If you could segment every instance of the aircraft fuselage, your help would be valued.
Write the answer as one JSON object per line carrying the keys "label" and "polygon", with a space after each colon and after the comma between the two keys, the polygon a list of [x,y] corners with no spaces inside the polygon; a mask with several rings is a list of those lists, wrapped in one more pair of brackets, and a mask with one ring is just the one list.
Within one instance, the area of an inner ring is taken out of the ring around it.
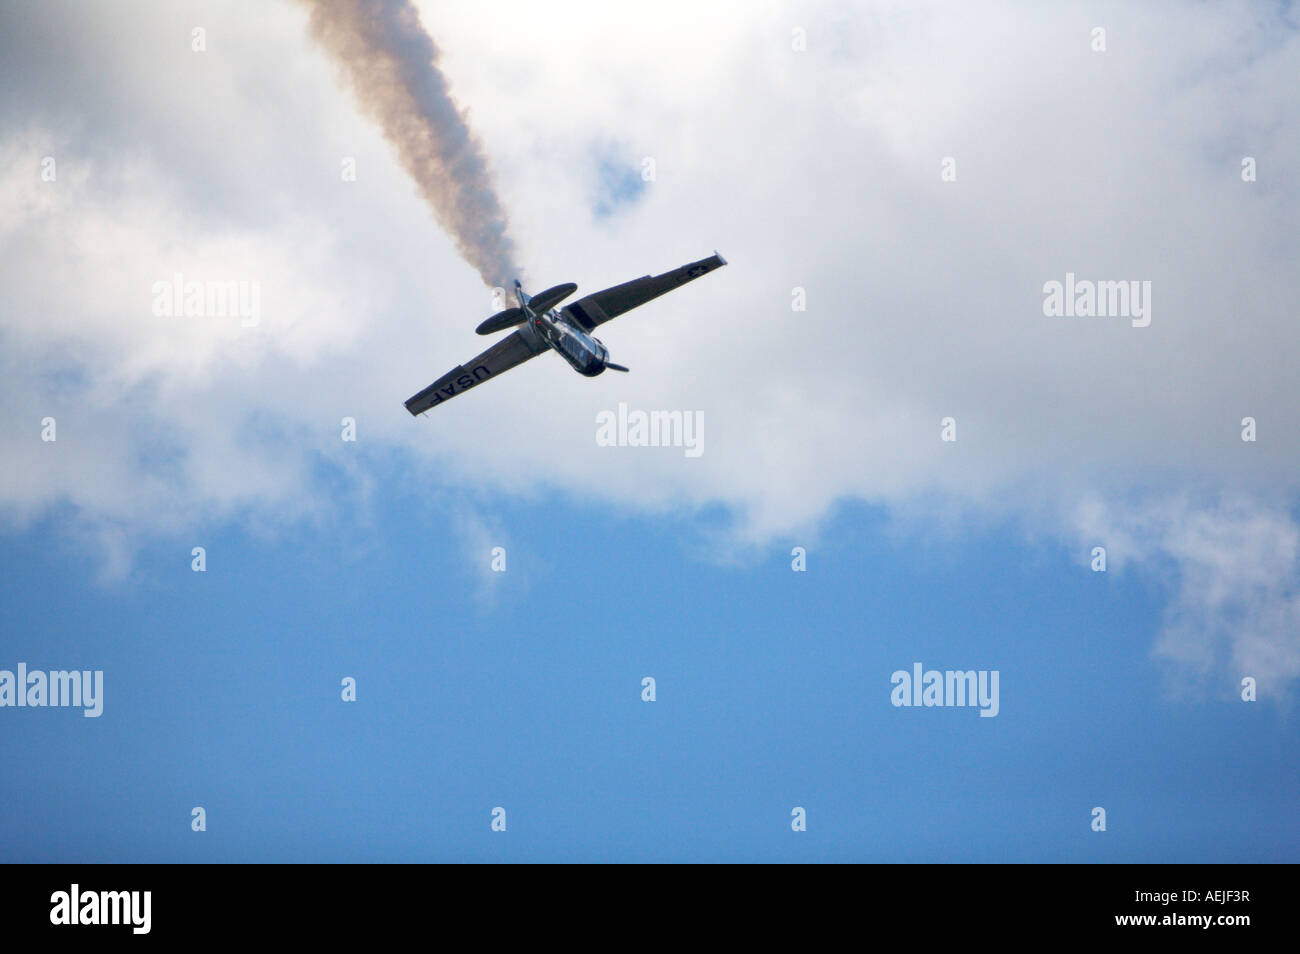
{"label": "aircraft fuselage", "polygon": [[606,368],[608,350],[600,341],[567,320],[555,309],[542,313],[533,312],[526,303],[522,306],[528,311],[530,317],[521,330],[525,337],[546,345],[554,350],[579,373],[589,377],[601,374]]}

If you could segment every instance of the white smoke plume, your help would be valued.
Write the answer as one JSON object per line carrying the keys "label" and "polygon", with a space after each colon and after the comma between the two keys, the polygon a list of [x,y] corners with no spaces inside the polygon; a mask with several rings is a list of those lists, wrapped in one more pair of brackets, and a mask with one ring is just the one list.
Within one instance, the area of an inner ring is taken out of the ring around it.
{"label": "white smoke plume", "polygon": [[439,52],[409,0],[302,0],[310,9],[310,33],[338,62],[342,76],[351,84],[361,109],[377,122],[444,228],[452,236],[465,260],[474,267],[488,286],[504,285],[520,274],[507,231],[507,219],[497,195],[482,148],[449,93],[445,77],[438,65]]}

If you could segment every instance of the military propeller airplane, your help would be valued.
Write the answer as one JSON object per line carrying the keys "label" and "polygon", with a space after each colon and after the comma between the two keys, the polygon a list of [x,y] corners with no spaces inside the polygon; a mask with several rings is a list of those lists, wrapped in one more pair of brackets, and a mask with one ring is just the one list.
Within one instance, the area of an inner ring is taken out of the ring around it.
{"label": "military propeller airplane", "polygon": [[602,342],[590,334],[595,327],[728,263],[716,251],[712,256],[656,276],[646,276],[591,294],[556,311],[554,307],[578,289],[575,283],[560,284],[533,296],[526,295],[517,279],[514,284],[518,307],[509,308],[486,319],[477,327],[477,334],[486,335],[517,326],[521,327],[467,363],[458,366],[403,403],[413,417],[549,349],[555,350],[579,373],[592,378],[607,369],[625,372],[629,369],[609,361],[609,352]]}

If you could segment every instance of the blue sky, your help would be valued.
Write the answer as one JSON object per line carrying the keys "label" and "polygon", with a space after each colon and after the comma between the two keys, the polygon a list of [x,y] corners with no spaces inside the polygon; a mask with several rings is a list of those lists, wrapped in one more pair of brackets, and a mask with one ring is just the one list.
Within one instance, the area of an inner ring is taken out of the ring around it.
{"label": "blue sky", "polygon": [[[703,562],[681,543],[698,537],[689,522],[630,518],[550,493],[529,507],[502,500],[493,511],[508,531],[507,570],[482,590],[489,552],[471,566],[443,515],[410,489],[406,467],[385,468],[373,526],[336,522],[267,542],[226,526],[203,533],[209,569],[194,574],[185,545],[149,548],[125,582],[94,586],[95,565],[48,521],[3,541],[6,659],[105,670],[104,715],[94,721],[72,710],[6,710],[3,854],[17,861],[480,860],[1291,861],[1298,843],[1294,722],[1274,707],[1219,699],[1167,700],[1147,645],[1163,599],[1158,587],[1080,567],[1064,553],[1015,544],[997,531],[927,551],[893,538],[878,512],[846,506],[801,574],[790,570],[789,547],[775,546],[742,567]],[[929,667],[999,669],[1001,710],[994,719],[969,708],[893,708],[889,675],[917,661]],[[208,831],[189,831],[192,806],[207,809]],[[358,701],[341,702],[339,681],[356,677]],[[1107,808],[1108,831],[1090,831],[1091,809]],[[790,830],[792,807],[807,809],[808,831]],[[641,702],[641,678],[656,678],[657,701]],[[490,831],[490,811],[506,808],[507,832]]]}
{"label": "blue sky", "polygon": [[[0,706],[0,859],[24,861],[489,860],[1295,861],[1300,650],[1300,378],[1295,374],[1300,132],[1300,23],[1290,4],[1241,0],[1185,9],[1153,5],[665,1],[661,17],[604,4],[416,3],[483,164],[475,167],[513,245],[469,257],[308,21],[308,4],[245,1],[100,7],[56,2],[0,5],[0,668],[104,670],[104,714]],[[504,305],[479,273],[509,252],[531,291],[573,280],[582,294],[701,259],[718,249],[729,265],[599,329],[627,373],[585,379],[548,354],[413,421],[400,402],[486,346],[473,327]],[[925,669],[998,671],[1000,711],[891,705],[892,673]],[[596,422],[622,405],[703,421],[701,450],[602,445]],[[1076,280],[1149,286],[1147,321],[1050,313],[1047,287]],[[156,289],[175,277],[258,290],[257,318],[159,307]],[[807,572],[791,571],[792,547],[807,548]]]}

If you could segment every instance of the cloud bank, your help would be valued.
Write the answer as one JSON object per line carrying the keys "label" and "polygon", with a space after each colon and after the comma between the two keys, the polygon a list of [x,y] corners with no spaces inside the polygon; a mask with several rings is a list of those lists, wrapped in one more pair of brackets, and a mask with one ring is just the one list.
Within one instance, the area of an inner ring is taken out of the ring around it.
{"label": "cloud bank", "polygon": [[[325,519],[338,502],[319,475],[338,472],[360,487],[394,455],[437,486],[529,495],[547,487],[637,511],[683,517],[722,505],[735,548],[812,539],[841,501],[867,501],[906,521],[1009,522],[1069,549],[1107,544],[1117,573],[1171,566],[1171,603],[1154,651],[1190,679],[1211,678],[1226,692],[1247,667],[1280,686],[1296,679],[1294,517],[1300,389],[1294,370],[1298,198],[1295,76],[1300,59],[1295,13],[1277,4],[1227,3],[1190,12],[1158,8],[884,3],[850,9],[838,4],[667,4],[655,18],[594,5],[420,5],[455,102],[469,104],[528,274],[593,290],[722,250],[731,267],[612,323],[602,337],[634,373],[584,380],[544,357],[414,423],[400,401],[483,346],[471,330],[495,305],[424,208],[405,161],[337,80],[301,5],[148,6],[110,13],[48,4],[0,12],[0,81],[4,86],[0,213],[5,468],[0,503],[15,523],[60,511],[126,555],[133,537],[232,519],[252,523]],[[709,440],[702,457],[595,445],[595,416],[619,405],[701,411]],[[259,281],[262,322],[153,314],[150,289],[178,272],[195,279]],[[1151,322],[1045,316],[1043,286],[1070,273],[1089,280],[1151,282]],[[645,186],[611,192],[610,163],[623,163]],[[343,416],[357,420],[357,444],[339,442]],[[58,444],[39,440],[44,417],[58,419]],[[355,158],[356,182],[339,176],[343,157]],[[206,51],[191,49],[194,26],[206,28]],[[1245,417],[1257,421],[1257,440],[1241,440]],[[41,178],[45,157],[57,160],[57,180]],[[941,440],[943,419],[954,419],[956,441]]]}

